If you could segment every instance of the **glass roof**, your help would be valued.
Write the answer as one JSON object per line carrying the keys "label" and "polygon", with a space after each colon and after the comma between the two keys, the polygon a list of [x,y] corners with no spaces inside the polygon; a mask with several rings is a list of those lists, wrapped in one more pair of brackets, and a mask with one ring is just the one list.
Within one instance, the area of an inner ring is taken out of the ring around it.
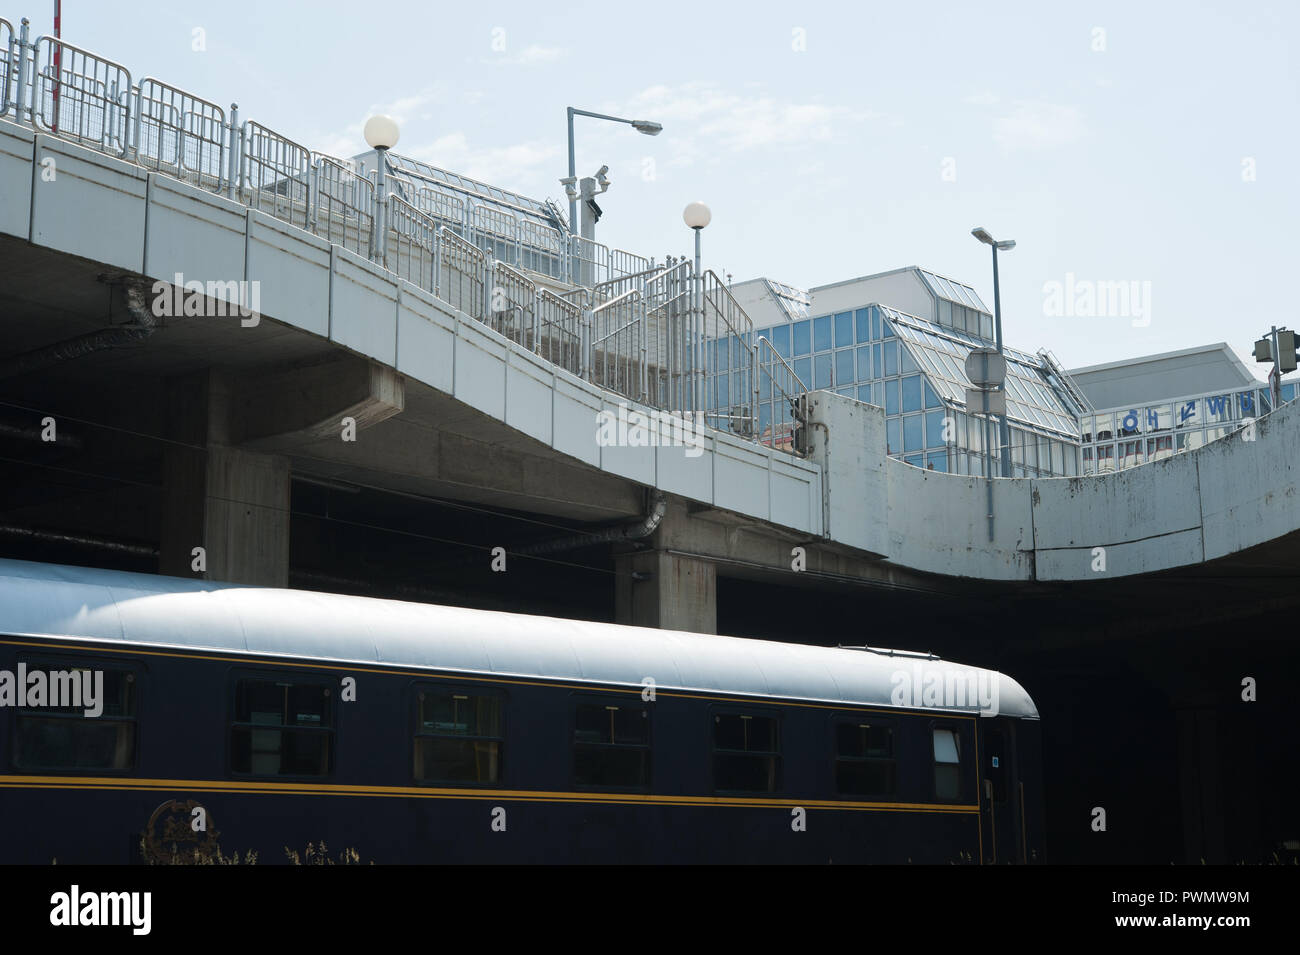
{"label": "glass roof", "polygon": [[972,287],[951,279],[946,278],[919,268],[918,271],[929,288],[938,297],[975,310],[991,314]]}
{"label": "glass roof", "polygon": [[803,290],[769,279],[764,279],[769,291],[791,320],[808,318],[811,301],[809,293]]}
{"label": "glass roof", "polygon": [[[965,409],[965,388],[973,387],[964,370],[965,359],[974,348],[987,347],[987,342],[979,338],[881,305],[881,312],[922,370],[929,376],[931,385],[946,401]],[[1012,348],[1003,348],[1007,362],[1006,393],[1008,418],[1024,426],[1079,440],[1078,421],[1047,381],[1040,358]]]}
{"label": "glass roof", "polygon": [[545,201],[540,201],[436,167],[422,161],[399,155],[390,151],[388,155],[389,167],[399,177],[414,178],[455,194],[470,196],[479,202],[506,208],[541,218],[549,224],[556,225],[556,215],[553,205]]}

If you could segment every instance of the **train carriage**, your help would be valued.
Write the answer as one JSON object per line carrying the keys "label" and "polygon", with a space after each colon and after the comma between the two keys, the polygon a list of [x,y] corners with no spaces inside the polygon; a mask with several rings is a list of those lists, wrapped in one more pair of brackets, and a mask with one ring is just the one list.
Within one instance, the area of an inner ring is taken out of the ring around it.
{"label": "train carriage", "polygon": [[[260,863],[286,861],[285,849],[321,843],[378,863],[486,862],[995,863],[1044,861],[1037,711],[1028,694],[1009,676],[915,654],[866,648],[829,648],[0,559],[0,804],[5,810],[0,862],[37,864],[163,861],[192,852],[257,853]],[[70,674],[79,676],[87,698],[69,701]]]}

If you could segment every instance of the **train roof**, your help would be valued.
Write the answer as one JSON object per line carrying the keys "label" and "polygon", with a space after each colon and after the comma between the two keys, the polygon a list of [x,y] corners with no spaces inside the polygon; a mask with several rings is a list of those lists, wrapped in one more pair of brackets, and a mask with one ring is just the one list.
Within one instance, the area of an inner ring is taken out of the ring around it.
{"label": "train roof", "polygon": [[[0,633],[317,660],[365,665],[387,665],[609,685],[639,686],[648,677],[660,688],[895,708],[895,689],[916,693],[914,709],[975,713],[981,709],[974,688],[996,702],[996,715],[1038,719],[1037,709],[1025,689],[1005,674],[935,659],[859,649],[820,647],[316,592],[279,589],[0,558]],[[940,681],[972,690],[964,701],[922,699],[922,684]]]}

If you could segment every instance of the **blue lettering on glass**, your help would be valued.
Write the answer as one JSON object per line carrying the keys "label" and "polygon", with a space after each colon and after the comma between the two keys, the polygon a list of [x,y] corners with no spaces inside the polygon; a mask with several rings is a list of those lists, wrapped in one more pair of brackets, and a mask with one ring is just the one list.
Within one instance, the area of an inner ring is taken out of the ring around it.
{"label": "blue lettering on glass", "polygon": [[1146,415],[1147,419],[1148,428],[1157,428],[1159,425],[1159,414],[1157,410],[1153,409],[1147,409]]}
{"label": "blue lettering on glass", "polygon": [[1254,403],[1253,396],[1249,393],[1240,393],[1240,402],[1243,412],[1254,412]]}
{"label": "blue lettering on glass", "polygon": [[1208,411],[1210,415],[1219,415],[1223,413],[1228,400],[1226,396],[1207,397]]}
{"label": "blue lettering on glass", "polygon": [[1194,400],[1186,403],[1179,408],[1179,422],[1182,423],[1194,417],[1196,408]]}
{"label": "blue lettering on glass", "polygon": [[1136,410],[1129,410],[1122,421],[1122,430],[1130,432],[1136,431],[1138,426],[1138,416]]}

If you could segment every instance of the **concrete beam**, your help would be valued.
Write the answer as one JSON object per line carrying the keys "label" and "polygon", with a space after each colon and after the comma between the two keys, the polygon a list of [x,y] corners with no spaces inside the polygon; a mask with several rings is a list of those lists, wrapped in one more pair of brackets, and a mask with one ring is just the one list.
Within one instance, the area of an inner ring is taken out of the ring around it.
{"label": "concrete beam", "polygon": [[403,412],[405,405],[405,381],[393,368],[350,355],[341,355],[330,360],[297,367],[275,373],[246,375],[241,382],[232,409],[232,441],[243,448],[279,451],[325,439],[340,439],[344,418],[351,418],[358,432]]}
{"label": "concrete beam", "polygon": [[628,625],[712,634],[717,632],[717,567],[710,561],[657,551],[647,551],[616,557],[616,622]]}

